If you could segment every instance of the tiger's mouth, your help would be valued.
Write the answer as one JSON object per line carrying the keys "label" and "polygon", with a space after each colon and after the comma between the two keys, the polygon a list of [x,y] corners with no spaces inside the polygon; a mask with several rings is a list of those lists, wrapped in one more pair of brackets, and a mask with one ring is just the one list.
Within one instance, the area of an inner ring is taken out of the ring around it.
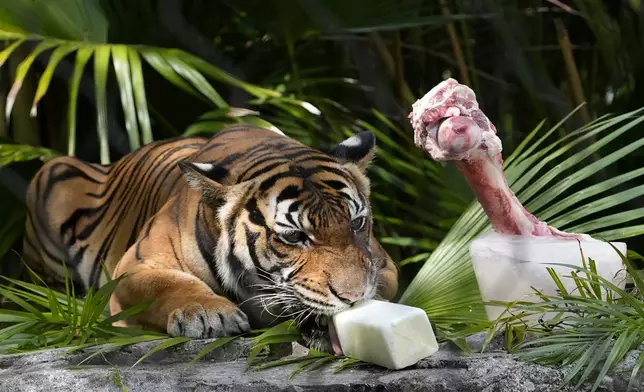
{"label": "tiger's mouth", "polygon": [[287,285],[257,285],[262,289],[262,293],[253,297],[253,301],[261,310],[260,315],[270,316],[273,321],[265,320],[271,324],[278,320],[294,319],[302,337],[301,342],[305,346],[320,351],[327,352],[337,355],[342,355],[343,353],[333,320],[333,315],[346,309],[342,306],[334,306],[330,303],[322,303],[320,299],[310,297],[294,288]]}
{"label": "tiger's mouth", "polygon": [[333,319],[331,318],[328,322],[329,335],[331,343],[331,346],[333,354],[339,356],[343,355],[343,351],[339,340]]}
{"label": "tiger's mouth", "polygon": [[300,330],[305,346],[321,351],[328,352],[338,356],[343,355],[343,351],[341,347],[332,316],[324,315],[320,315],[320,316],[307,321],[301,325]]}

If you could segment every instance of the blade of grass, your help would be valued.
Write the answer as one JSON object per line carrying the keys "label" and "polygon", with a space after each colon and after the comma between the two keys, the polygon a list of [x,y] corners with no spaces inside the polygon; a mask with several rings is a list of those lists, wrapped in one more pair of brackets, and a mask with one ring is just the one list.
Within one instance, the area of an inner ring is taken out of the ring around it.
{"label": "blade of grass", "polygon": [[627,387],[627,391],[630,391],[634,386],[634,384],[637,379],[639,372],[644,365],[644,351],[642,351],[632,370],[631,375],[628,386]]}
{"label": "blade of grass", "polygon": [[18,305],[27,311],[33,314],[37,317],[42,321],[47,321],[44,315],[37,309],[32,305],[20,298],[15,294],[8,289],[0,287],[0,293],[6,298],[10,300],[14,303]]}
{"label": "blade of grass", "polygon": [[155,300],[146,300],[130,307],[124,310],[101,321],[98,325],[102,327],[110,325],[117,321],[127,319],[136,314],[138,314],[146,310]]}
{"label": "blade of grass", "polygon": [[138,336],[127,338],[119,338],[113,339],[107,344],[84,359],[78,364],[79,366],[89,361],[93,358],[97,356],[116,349],[126,346],[139,343],[156,340],[163,339],[163,337],[157,336],[144,335],[142,336]]}
{"label": "blade of grass", "polygon": [[257,97],[265,99],[271,97],[280,99],[281,95],[279,92],[246,83],[236,78],[198,57],[185,52],[175,50],[171,50],[170,53],[185,62],[184,64],[188,65],[218,80],[245,90]]}
{"label": "blade of grass", "polygon": [[191,361],[191,365],[195,363],[200,359],[212,351],[225,345],[239,338],[241,336],[235,336],[231,337],[224,337],[216,338],[216,340],[210,343],[203,348]]}
{"label": "blade of grass", "polygon": [[606,191],[614,189],[619,185],[637,178],[644,175],[644,168],[640,168],[630,172],[622,174],[618,176],[610,178],[606,180],[579,191],[558,202],[551,205],[546,209],[539,213],[540,218],[547,221],[552,217],[558,214],[572,206],[586,199],[600,194]]}
{"label": "blade of grass", "polygon": [[[630,330],[620,334],[614,344],[603,366],[596,377],[596,380],[592,387],[592,391],[596,390],[607,374],[617,363],[618,361],[622,360],[627,353],[633,346],[639,334],[637,330]],[[643,337],[639,336],[640,340]]]}
{"label": "blade of grass", "polygon": [[[607,352],[609,347],[612,342],[614,335],[610,334],[604,338],[603,344],[596,349],[598,350],[588,351],[592,352],[592,357],[578,381],[575,388],[577,388],[586,382],[591,373],[595,370],[599,362],[603,359]],[[603,380],[599,379],[597,380],[601,382]]]}
{"label": "blade of grass", "polygon": [[0,323],[9,323],[18,322],[33,321],[37,321],[39,318],[31,312],[17,311],[6,309],[0,309]]}
{"label": "blade of grass", "polygon": [[157,352],[179,344],[180,344],[193,340],[188,337],[174,337],[163,342],[159,344],[149,351],[133,364],[130,368],[134,368],[138,364]]}

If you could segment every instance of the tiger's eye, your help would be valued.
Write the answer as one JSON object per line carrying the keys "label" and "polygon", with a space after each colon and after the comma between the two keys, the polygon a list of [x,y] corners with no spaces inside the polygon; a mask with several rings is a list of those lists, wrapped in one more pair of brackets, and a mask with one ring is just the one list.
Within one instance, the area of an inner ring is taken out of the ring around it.
{"label": "tiger's eye", "polygon": [[359,217],[351,221],[350,227],[352,231],[356,232],[362,230],[364,227],[366,222],[366,218],[364,217]]}
{"label": "tiger's eye", "polygon": [[282,241],[287,243],[290,244],[294,244],[305,243],[308,239],[308,238],[304,232],[296,230],[292,231],[280,234],[279,237]]}

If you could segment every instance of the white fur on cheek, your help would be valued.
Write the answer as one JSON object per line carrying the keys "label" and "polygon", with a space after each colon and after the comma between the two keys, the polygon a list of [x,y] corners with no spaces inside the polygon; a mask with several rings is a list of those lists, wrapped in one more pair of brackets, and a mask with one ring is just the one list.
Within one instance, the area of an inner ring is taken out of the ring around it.
{"label": "white fur on cheek", "polygon": [[[227,260],[230,249],[230,241],[227,227],[222,227],[219,237],[218,243],[216,247],[216,261],[217,271],[222,280],[223,285],[230,290],[235,290],[236,286],[236,282],[229,264]],[[235,203],[228,202],[221,207],[218,213],[219,222],[226,222],[234,207]]]}
{"label": "white fur on cheek", "polygon": [[[230,266],[228,258],[230,251],[230,246],[233,240],[229,234],[231,227],[222,227],[219,238],[216,251],[217,264],[217,270],[224,286],[228,289],[237,292],[239,288],[239,276],[235,275]],[[225,204],[220,208],[217,215],[220,222],[228,222],[230,217],[234,212],[239,202],[239,196],[235,197],[229,194],[229,198]],[[240,248],[242,251],[246,247],[239,246],[234,249],[234,254],[244,266],[245,270],[252,270],[253,266],[247,251],[245,254],[240,254]],[[235,236],[234,240],[236,244],[246,244],[244,231],[235,229],[233,231]]]}

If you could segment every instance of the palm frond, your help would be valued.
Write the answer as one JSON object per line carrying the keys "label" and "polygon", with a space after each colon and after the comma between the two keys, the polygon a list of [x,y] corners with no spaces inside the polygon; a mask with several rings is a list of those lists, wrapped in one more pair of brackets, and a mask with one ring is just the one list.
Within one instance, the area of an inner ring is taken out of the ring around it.
{"label": "palm frond", "polygon": [[1,168],[15,162],[27,161],[37,159],[42,161],[46,161],[60,155],[60,154],[53,150],[42,147],[37,147],[28,145],[12,144],[0,144],[0,168]]}
{"label": "palm frond", "polygon": [[[16,0],[6,13],[0,14],[0,22],[12,26],[21,22],[28,25],[32,18],[42,23],[40,31],[27,33],[18,29],[0,28],[0,41],[5,41],[8,45],[0,54],[0,67],[19,49],[27,53],[18,66],[4,110],[9,119],[17,96],[26,77],[33,69],[35,60],[46,53],[50,53],[44,72],[39,78],[37,90],[33,100],[31,115],[35,116],[40,102],[47,93],[55,71],[64,59],[68,58],[74,63],[74,71],[69,83],[69,99],[67,103],[67,155],[75,155],[75,144],[78,92],[81,79],[89,62],[94,61],[93,77],[95,84],[96,120],[100,149],[100,161],[105,164],[110,162],[107,115],[107,99],[106,92],[111,72],[115,74],[131,151],[152,141],[153,135],[145,86],[144,65],[148,65],[167,81],[214,108],[225,109],[230,107],[214,86],[214,82],[242,89],[253,97],[256,105],[269,104],[284,108],[310,106],[314,105],[289,97],[283,97],[279,92],[242,81],[196,56],[181,50],[138,45],[111,44],[107,41],[104,10],[98,0],[92,0],[86,3],[76,0],[55,0],[35,6],[29,1]],[[227,124],[235,122],[233,118],[223,116],[222,120]],[[69,27],[61,21],[74,18]],[[255,123],[270,125],[255,117]],[[69,30],[73,25],[74,31]]]}

